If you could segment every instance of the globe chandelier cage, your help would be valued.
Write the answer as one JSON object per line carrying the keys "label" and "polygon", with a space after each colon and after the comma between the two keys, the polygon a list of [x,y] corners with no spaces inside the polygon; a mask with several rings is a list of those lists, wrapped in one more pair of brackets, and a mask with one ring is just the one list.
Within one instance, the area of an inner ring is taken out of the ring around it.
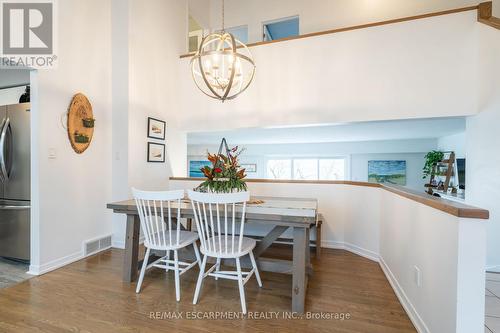
{"label": "globe chandelier cage", "polygon": [[232,35],[224,30],[224,2],[223,0],[222,21],[222,31],[210,34],[203,39],[197,52],[191,60],[191,68],[193,79],[196,85],[206,96],[223,101],[234,99],[249,87],[254,77],[256,67],[251,54],[247,46]]}

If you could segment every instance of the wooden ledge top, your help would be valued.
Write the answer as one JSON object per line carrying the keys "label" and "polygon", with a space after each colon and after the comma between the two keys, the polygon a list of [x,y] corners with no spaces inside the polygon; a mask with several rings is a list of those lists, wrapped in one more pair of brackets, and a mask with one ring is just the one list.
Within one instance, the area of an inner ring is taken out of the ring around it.
{"label": "wooden ledge top", "polygon": [[424,192],[422,192],[395,185],[387,185],[385,184],[380,187],[393,193],[436,209],[461,218],[489,219],[489,211],[462,203],[438,197],[432,196]]}
{"label": "wooden ledge top", "polygon": [[[322,180],[318,181],[308,180],[282,180],[260,179],[247,179],[247,183],[263,183],[286,184],[296,184],[345,185],[381,188],[385,190],[398,195],[460,218],[489,219],[489,211],[487,210],[467,205],[463,203],[432,196],[424,192],[421,192],[400,186],[352,181],[330,181]],[[194,181],[201,182],[205,178],[171,177],[170,180],[179,181]]]}

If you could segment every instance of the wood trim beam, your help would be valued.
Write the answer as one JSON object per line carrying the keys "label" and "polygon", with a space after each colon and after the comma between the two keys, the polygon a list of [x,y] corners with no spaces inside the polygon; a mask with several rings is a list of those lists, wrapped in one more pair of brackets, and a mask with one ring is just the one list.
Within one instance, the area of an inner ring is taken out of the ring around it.
{"label": "wood trim beam", "polygon": [[490,1],[488,2],[484,2],[479,4],[478,7],[478,22],[488,25],[492,27],[500,30],[500,18],[499,18],[492,16],[492,2]]}
{"label": "wood trim beam", "polygon": [[[271,41],[265,41],[247,44],[248,47],[253,47],[301,39],[320,36],[330,34],[338,33],[355,30],[363,29],[380,26],[416,20],[439,16],[452,14],[479,9],[478,5],[472,6],[458,8],[447,10],[412,16],[405,17],[359,25],[333,29],[294,36]],[[180,59],[194,56],[195,52],[180,55]]]}
{"label": "wood trim beam", "polygon": [[388,191],[398,195],[436,209],[461,218],[489,219],[489,211],[457,202],[429,195],[427,193],[409,189],[404,187],[392,185],[383,185],[382,188]]}
{"label": "wood trim beam", "polygon": [[[251,183],[295,184],[310,184],[333,185],[342,185],[359,186],[381,188],[387,191],[436,209],[461,218],[489,219],[489,211],[487,210],[430,195],[423,191],[421,192],[400,186],[352,181],[325,181],[321,180],[317,181],[309,180],[304,181],[300,180],[282,180],[260,179],[247,179],[246,182]],[[200,182],[205,179],[203,178],[171,177],[170,180],[185,181],[193,181]]]}
{"label": "wood trim beam", "polygon": [[[353,181],[341,181],[319,180],[286,180],[264,179],[245,179],[246,182],[251,183],[273,183],[277,184],[281,183],[304,184],[326,184],[349,185],[358,186],[373,187],[381,187],[381,185],[376,183],[363,182]],[[191,181],[200,181],[200,182],[205,180],[205,178],[178,177],[170,177],[170,180]]]}

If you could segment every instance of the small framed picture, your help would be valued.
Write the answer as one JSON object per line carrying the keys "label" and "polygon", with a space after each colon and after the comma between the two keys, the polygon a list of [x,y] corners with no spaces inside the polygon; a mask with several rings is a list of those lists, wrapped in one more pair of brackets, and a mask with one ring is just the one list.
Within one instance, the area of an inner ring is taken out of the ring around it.
{"label": "small framed picture", "polygon": [[165,161],[165,144],[158,143],[148,142],[147,155],[147,160],[148,162],[159,163],[164,163]]}
{"label": "small framed picture", "polygon": [[156,139],[165,140],[166,126],[166,122],[161,120],[149,117],[148,118],[148,133],[147,137],[150,138]]}
{"label": "small framed picture", "polygon": [[241,164],[241,167],[244,168],[247,173],[256,173],[257,171],[257,164]]}

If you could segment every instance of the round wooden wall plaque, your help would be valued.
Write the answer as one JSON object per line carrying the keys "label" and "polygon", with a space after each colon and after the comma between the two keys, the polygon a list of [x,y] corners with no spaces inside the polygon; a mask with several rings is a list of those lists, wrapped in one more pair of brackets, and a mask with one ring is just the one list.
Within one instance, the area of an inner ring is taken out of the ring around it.
{"label": "round wooden wall plaque", "polygon": [[76,153],[81,154],[88,148],[92,140],[94,129],[94,123],[95,121],[93,115],[92,107],[89,101],[85,95],[79,93],[74,96],[68,109],[67,128],[68,136],[72,147]]}

